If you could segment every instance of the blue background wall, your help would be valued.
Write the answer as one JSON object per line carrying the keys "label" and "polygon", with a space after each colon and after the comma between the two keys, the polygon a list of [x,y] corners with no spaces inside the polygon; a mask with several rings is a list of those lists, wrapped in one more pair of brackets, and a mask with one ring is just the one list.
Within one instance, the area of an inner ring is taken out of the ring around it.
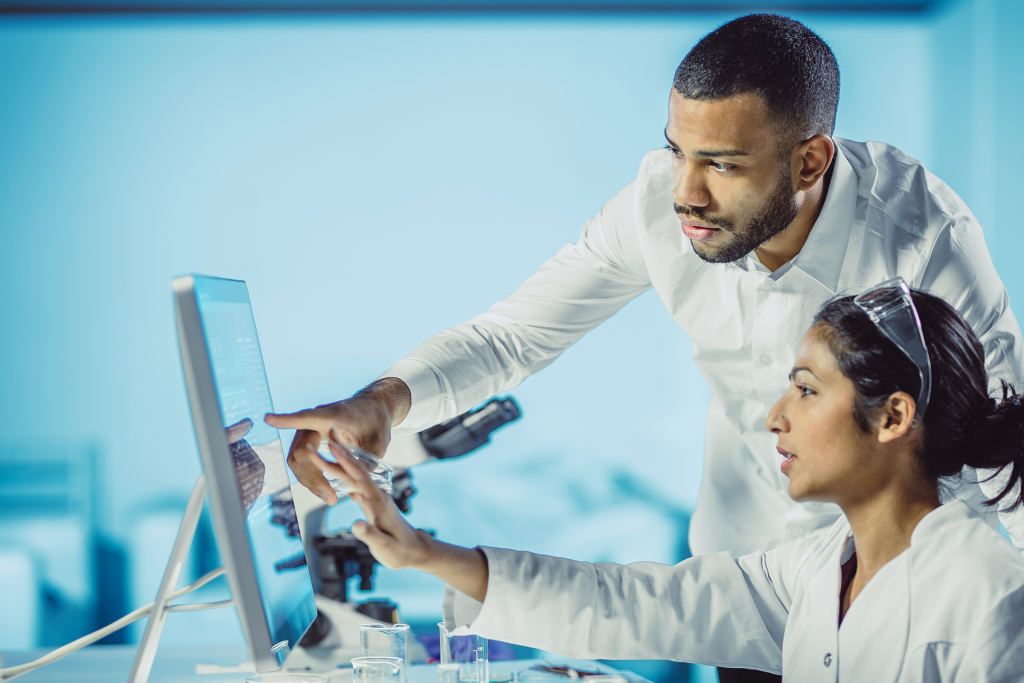
{"label": "blue background wall", "polygon": [[[198,272],[248,280],[277,409],[293,410],[349,396],[430,334],[484,310],[515,287],[633,177],[644,153],[661,144],[671,74],[689,47],[729,15],[699,13],[666,15],[433,17],[0,18],[0,443],[30,454],[56,446],[98,453],[97,534],[127,557],[130,603],[148,600],[169,550],[138,526],[155,510],[178,510],[200,470],[177,354],[169,281],[176,275]],[[412,522],[456,543],[512,546],[591,560],[676,562],[684,551],[685,523],[699,487],[707,388],[691,363],[688,340],[648,293],[513,392],[525,416],[471,458],[418,468]],[[1024,5],[1013,0],[941,3],[934,11],[910,14],[796,14],[834,47],[843,74],[837,135],[890,142],[923,161],[965,199],[982,222],[997,266],[1018,309],[1024,294],[1018,202],[1024,144],[1020,130],[1024,50],[1018,36]],[[439,585],[425,578],[381,572],[379,591],[397,598],[408,618],[428,619],[439,611]],[[192,612],[171,618],[183,626],[170,638],[240,638],[237,630],[203,627],[225,617]],[[333,514],[338,526],[352,517],[342,505]]]}

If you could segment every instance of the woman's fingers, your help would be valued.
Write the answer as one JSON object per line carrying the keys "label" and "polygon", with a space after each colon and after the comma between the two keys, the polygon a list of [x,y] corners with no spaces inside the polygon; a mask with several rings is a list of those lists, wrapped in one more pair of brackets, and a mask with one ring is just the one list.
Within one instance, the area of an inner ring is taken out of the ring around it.
{"label": "woman's fingers", "polygon": [[307,446],[307,452],[310,462],[319,470],[332,478],[341,480],[350,487],[357,491],[361,488],[352,478],[348,472],[341,465],[327,461],[311,446]]}
{"label": "woman's fingers", "polygon": [[403,565],[400,552],[396,552],[395,545],[395,538],[373,525],[366,522],[359,521],[353,524],[352,532],[355,537],[367,544],[375,558],[384,565],[392,569],[400,569]]}
{"label": "woman's fingers", "polygon": [[357,491],[367,494],[372,494],[374,490],[379,490],[364,468],[344,446],[336,439],[336,435],[332,430],[331,437],[328,441],[328,447],[337,460],[337,466],[344,470],[350,480],[354,481],[359,485],[354,487]]}

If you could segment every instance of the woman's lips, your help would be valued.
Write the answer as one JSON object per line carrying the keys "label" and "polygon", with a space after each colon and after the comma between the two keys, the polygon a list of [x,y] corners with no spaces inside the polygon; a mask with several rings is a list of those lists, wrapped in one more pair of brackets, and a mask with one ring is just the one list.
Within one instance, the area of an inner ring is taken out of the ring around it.
{"label": "woman's lips", "polygon": [[796,458],[796,456],[781,448],[777,448],[777,450],[785,459],[780,468],[783,473],[785,473],[787,469],[792,463]]}
{"label": "woman's lips", "polygon": [[689,223],[680,218],[682,229],[686,237],[693,241],[706,241],[713,237],[715,233],[719,232],[719,229],[696,225]]}

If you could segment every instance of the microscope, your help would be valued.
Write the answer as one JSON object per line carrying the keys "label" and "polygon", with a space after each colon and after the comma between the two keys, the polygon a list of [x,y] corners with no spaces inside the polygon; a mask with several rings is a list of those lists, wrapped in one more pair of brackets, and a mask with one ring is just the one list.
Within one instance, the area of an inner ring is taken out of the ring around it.
{"label": "microscope", "polygon": [[[369,623],[397,623],[399,607],[387,599],[354,602],[348,590],[349,579],[359,576],[359,591],[372,591],[375,561],[367,546],[347,529],[327,535],[324,528],[327,505],[303,486],[295,485],[292,491],[306,557],[315,593],[318,613],[313,624],[288,659],[287,669],[327,670],[346,663],[359,655],[359,625]],[[412,484],[411,467],[427,462],[464,456],[489,443],[491,432],[521,417],[518,405],[511,397],[493,399],[480,408],[465,413],[417,434],[393,436],[385,458],[394,469],[392,497],[403,514],[410,511],[410,500],[416,491]],[[413,661],[426,659],[426,652],[417,640],[409,641],[409,657]]]}

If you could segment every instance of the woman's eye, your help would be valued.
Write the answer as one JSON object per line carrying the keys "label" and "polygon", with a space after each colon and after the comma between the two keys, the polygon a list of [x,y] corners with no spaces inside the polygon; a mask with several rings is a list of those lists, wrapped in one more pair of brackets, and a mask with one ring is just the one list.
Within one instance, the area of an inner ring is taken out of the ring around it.
{"label": "woman's eye", "polygon": [[802,385],[797,385],[798,390],[800,391],[802,396],[806,396],[811,395],[815,393],[813,390],[806,386]]}

